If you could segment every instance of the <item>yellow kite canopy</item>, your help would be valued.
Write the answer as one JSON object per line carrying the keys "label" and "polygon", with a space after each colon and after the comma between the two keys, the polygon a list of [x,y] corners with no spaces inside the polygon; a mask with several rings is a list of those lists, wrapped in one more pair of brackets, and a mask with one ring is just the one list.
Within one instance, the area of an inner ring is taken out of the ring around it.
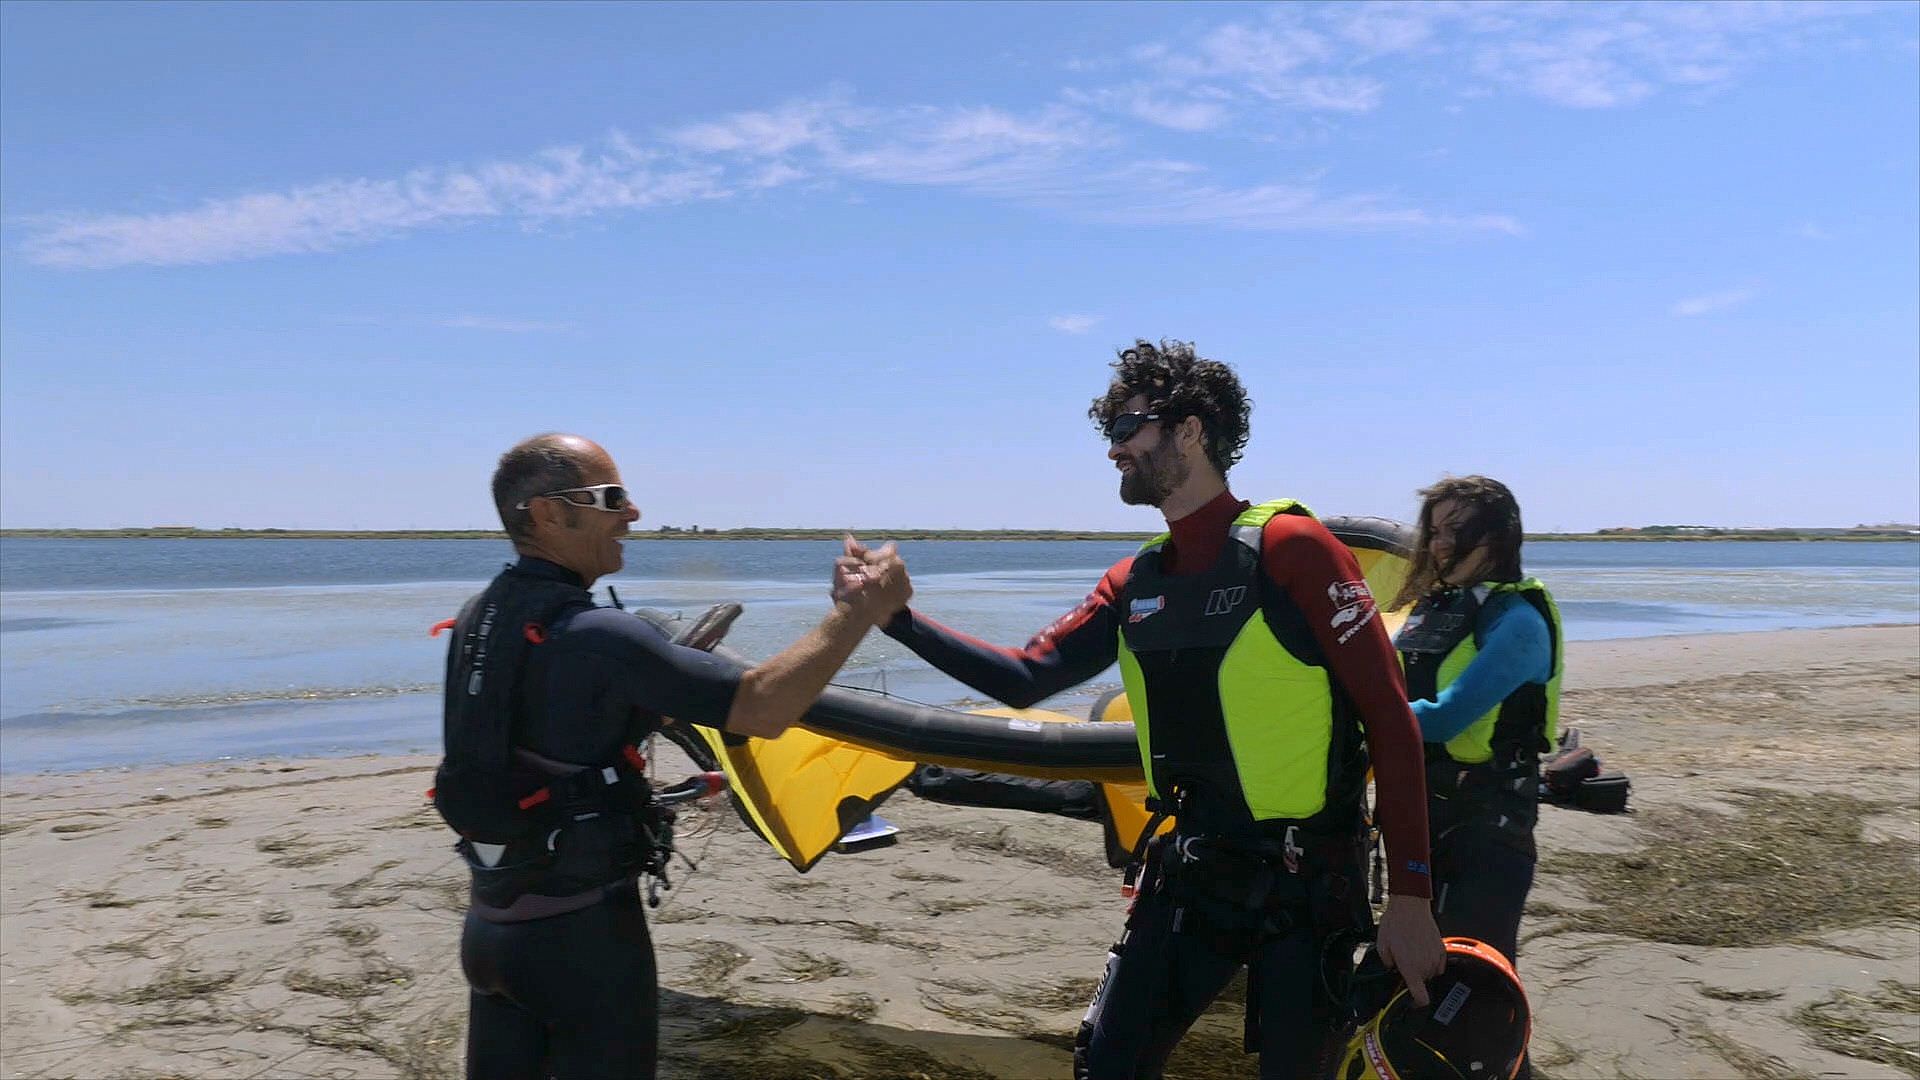
{"label": "yellow kite canopy", "polygon": [[[729,737],[707,728],[696,728],[700,742],[687,737],[684,729],[668,730],[699,762],[714,761],[727,773],[730,793],[743,818],[785,859],[803,873],[892,793],[920,763],[1052,779],[1087,779],[1101,782],[1108,812],[1110,849],[1131,850],[1147,822],[1144,781],[1130,712],[1124,695],[1107,695],[1087,721],[1042,709],[958,711],[915,704],[869,692],[830,687],[798,725],[775,739]],[[1355,555],[1376,599],[1395,596],[1407,572],[1414,531],[1388,518],[1334,518],[1322,521]],[[715,608],[679,639],[746,664],[716,642],[738,607]],[[1382,613],[1389,632],[1396,630],[1405,613]]]}

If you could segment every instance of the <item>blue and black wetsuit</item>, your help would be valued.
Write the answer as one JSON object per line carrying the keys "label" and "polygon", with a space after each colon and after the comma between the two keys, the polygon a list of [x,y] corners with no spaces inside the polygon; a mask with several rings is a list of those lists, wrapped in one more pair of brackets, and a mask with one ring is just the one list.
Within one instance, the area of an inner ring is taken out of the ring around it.
{"label": "blue and black wetsuit", "polygon": [[[1436,921],[1443,935],[1472,937],[1493,946],[1517,965],[1518,928],[1534,875],[1537,853],[1530,827],[1522,836],[1498,829],[1489,821],[1472,821],[1437,832],[1432,841]],[[1463,671],[1432,698],[1410,702],[1424,740],[1437,750],[1527,684],[1545,685],[1553,675],[1553,643],[1547,622],[1537,608],[1517,593],[1492,593],[1477,611],[1474,632],[1479,651]]]}
{"label": "blue and black wetsuit", "polygon": [[[1487,798],[1487,788],[1467,784],[1448,792],[1436,789],[1431,810],[1435,921],[1443,935],[1474,938],[1499,950],[1518,968],[1518,933],[1538,859],[1532,830],[1537,816],[1537,752],[1546,747],[1558,684],[1559,631],[1542,612],[1554,610],[1549,599],[1539,606],[1523,592],[1480,588],[1434,592],[1417,604],[1399,643],[1412,673],[1409,684],[1428,694],[1410,702],[1432,764],[1460,777],[1446,747],[1486,717],[1495,716],[1494,774],[1503,779],[1497,797]],[[1470,661],[1442,686],[1434,672],[1449,646],[1422,653],[1419,648],[1439,645],[1449,636],[1475,646]],[[1445,612],[1459,613],[1454,630],[1414,632],[1415,619],[1426,613],[1429,623]],[[1523,1058],[1515,1080],[1531,1078],[1530,1060]]]}
{"label": "blue and black wetsuit", "polygon": [[[466,1072],[473,1078],[653,1078],[658,1036],[656,964],[635,880],[630,876],[602,886],[575,911],[505,922],[501,912],[476,902],[462,928],[461,962],[471,990]],[[722,724],[732,707],[738,669],[706,653],[674,645],[653,624],[613,608],[590,607],[563,613],[546,625],[540,647],[530,649],[514,688],[516,703],[513,745],[551,761],[586,765],[620,760],[622,746],[656,729],[661,715],[713,726]],[[542,559],[523,557],[512,571],[544,582],[583,584],[573,572]]]}
{"label": "blue and black wetsuit", "polygon": [[1476,628],[1479,653],[1458,677],[1440,689],[1435,698],[1411,701],[1411,708],[1426,742],[1447,743],[1475,721],[1495,708],[1524,683],[1546,684],[1552,675],[1553,644],[1546,620],[1534,606],[1514,593],[1494,593],[1479,609]]}

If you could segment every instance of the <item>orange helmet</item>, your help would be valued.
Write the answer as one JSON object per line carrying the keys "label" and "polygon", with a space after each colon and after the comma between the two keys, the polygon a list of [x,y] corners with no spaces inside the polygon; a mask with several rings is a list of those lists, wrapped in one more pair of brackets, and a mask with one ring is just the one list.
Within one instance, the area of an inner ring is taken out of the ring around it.
{"label": "orange helmet", "polygon": [[1531,1033],[1531,1016],[1524,989],[1509,961],[1495,949],[1472,938],[1445,938],[1446,964],[1443,973],[1427,984],[1432,1004],[1424,1009],[1415,1007],[1404,986],[1355,1034],[1335,1075],[1336,1080],[1511,1080],[1523,1059]]}

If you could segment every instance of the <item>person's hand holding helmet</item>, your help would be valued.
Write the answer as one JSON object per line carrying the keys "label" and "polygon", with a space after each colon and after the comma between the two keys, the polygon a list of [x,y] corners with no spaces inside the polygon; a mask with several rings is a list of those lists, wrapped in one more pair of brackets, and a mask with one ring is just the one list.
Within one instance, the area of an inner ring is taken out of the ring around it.
{"label": "person's hand holding helmet", "polygon": [[1421,897],[1396,894],[1390,896],[1378,924],[1376,940],[1379,955],[1386,966],[1399,972],[1415,1004],[1423,1008],[1429,1004],[1426,982],[1443,972],[1446,961],[1445,947],[1432,915],[1430,901]]}

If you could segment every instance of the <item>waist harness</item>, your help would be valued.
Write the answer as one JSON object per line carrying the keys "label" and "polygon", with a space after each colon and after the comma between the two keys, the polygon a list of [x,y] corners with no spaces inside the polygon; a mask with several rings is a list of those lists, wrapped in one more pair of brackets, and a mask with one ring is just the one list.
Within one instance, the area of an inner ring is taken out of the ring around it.
{"label": "waist harness", "polygon": [[[1299,824],[1261,823],[1262,827],[1225,833],[1194,828],[1175,810],[1176,827],[1170,834],[1155,836],[1160,816],[1168,812],[1156,798],[1156,817],[1146,830],[1129,877],[1138,877],[1135,894],[1164,893],[1176,908],[1174,932],[1203,935],[1223,952],[1237,953],[1270,937],[1305,928],[1319,934],[1348,926],[1365,908],[1365,833],[1359,829],[1308,829]],[[1174,805],[1182,808],[1193,798],[1191,792],[1176,788]]]}
{"label": "waist harness", "polygon": [[1461,826],[1476,823],[1489,825],[1504,841],[1523,846],[1531,845],[1538,814],[1539,765],[1537,755],[1522,747],[1496,746],[1494,759],[1480,764],[1464,764],[1453,759],[1442,747],[1429,743],[1426,748],[1426,778],[1429,797],[1430,833],[1440,839]]}
{"label": "waist harness", "polygon": [[[1255,950],[1272,938],[1299,933],[1309,935],[1316,968],[1311,1006],[1316,1016],[1335,1016],[1346,996],[1355,946],[1370,934],[1372,923],[1366,897],[1364,835],[1356,831],[1311,831],[1289,824],[1282,833],[1195,834],[1178,825],[1172,833],[1154,836],[1151,825],[1137,874],[1136,896],[1160,894],[1173,909],[1171,932],[1193,939],[1224,956],[1248,959],[1248,999],[1242,1044],[1249,1054],[1259,1049],[1262,965],[1253,959]],[[1129,919],[1129,931],[1112,949],[1124,953],[1133,916],[1142,910],[1137,904]]]}

